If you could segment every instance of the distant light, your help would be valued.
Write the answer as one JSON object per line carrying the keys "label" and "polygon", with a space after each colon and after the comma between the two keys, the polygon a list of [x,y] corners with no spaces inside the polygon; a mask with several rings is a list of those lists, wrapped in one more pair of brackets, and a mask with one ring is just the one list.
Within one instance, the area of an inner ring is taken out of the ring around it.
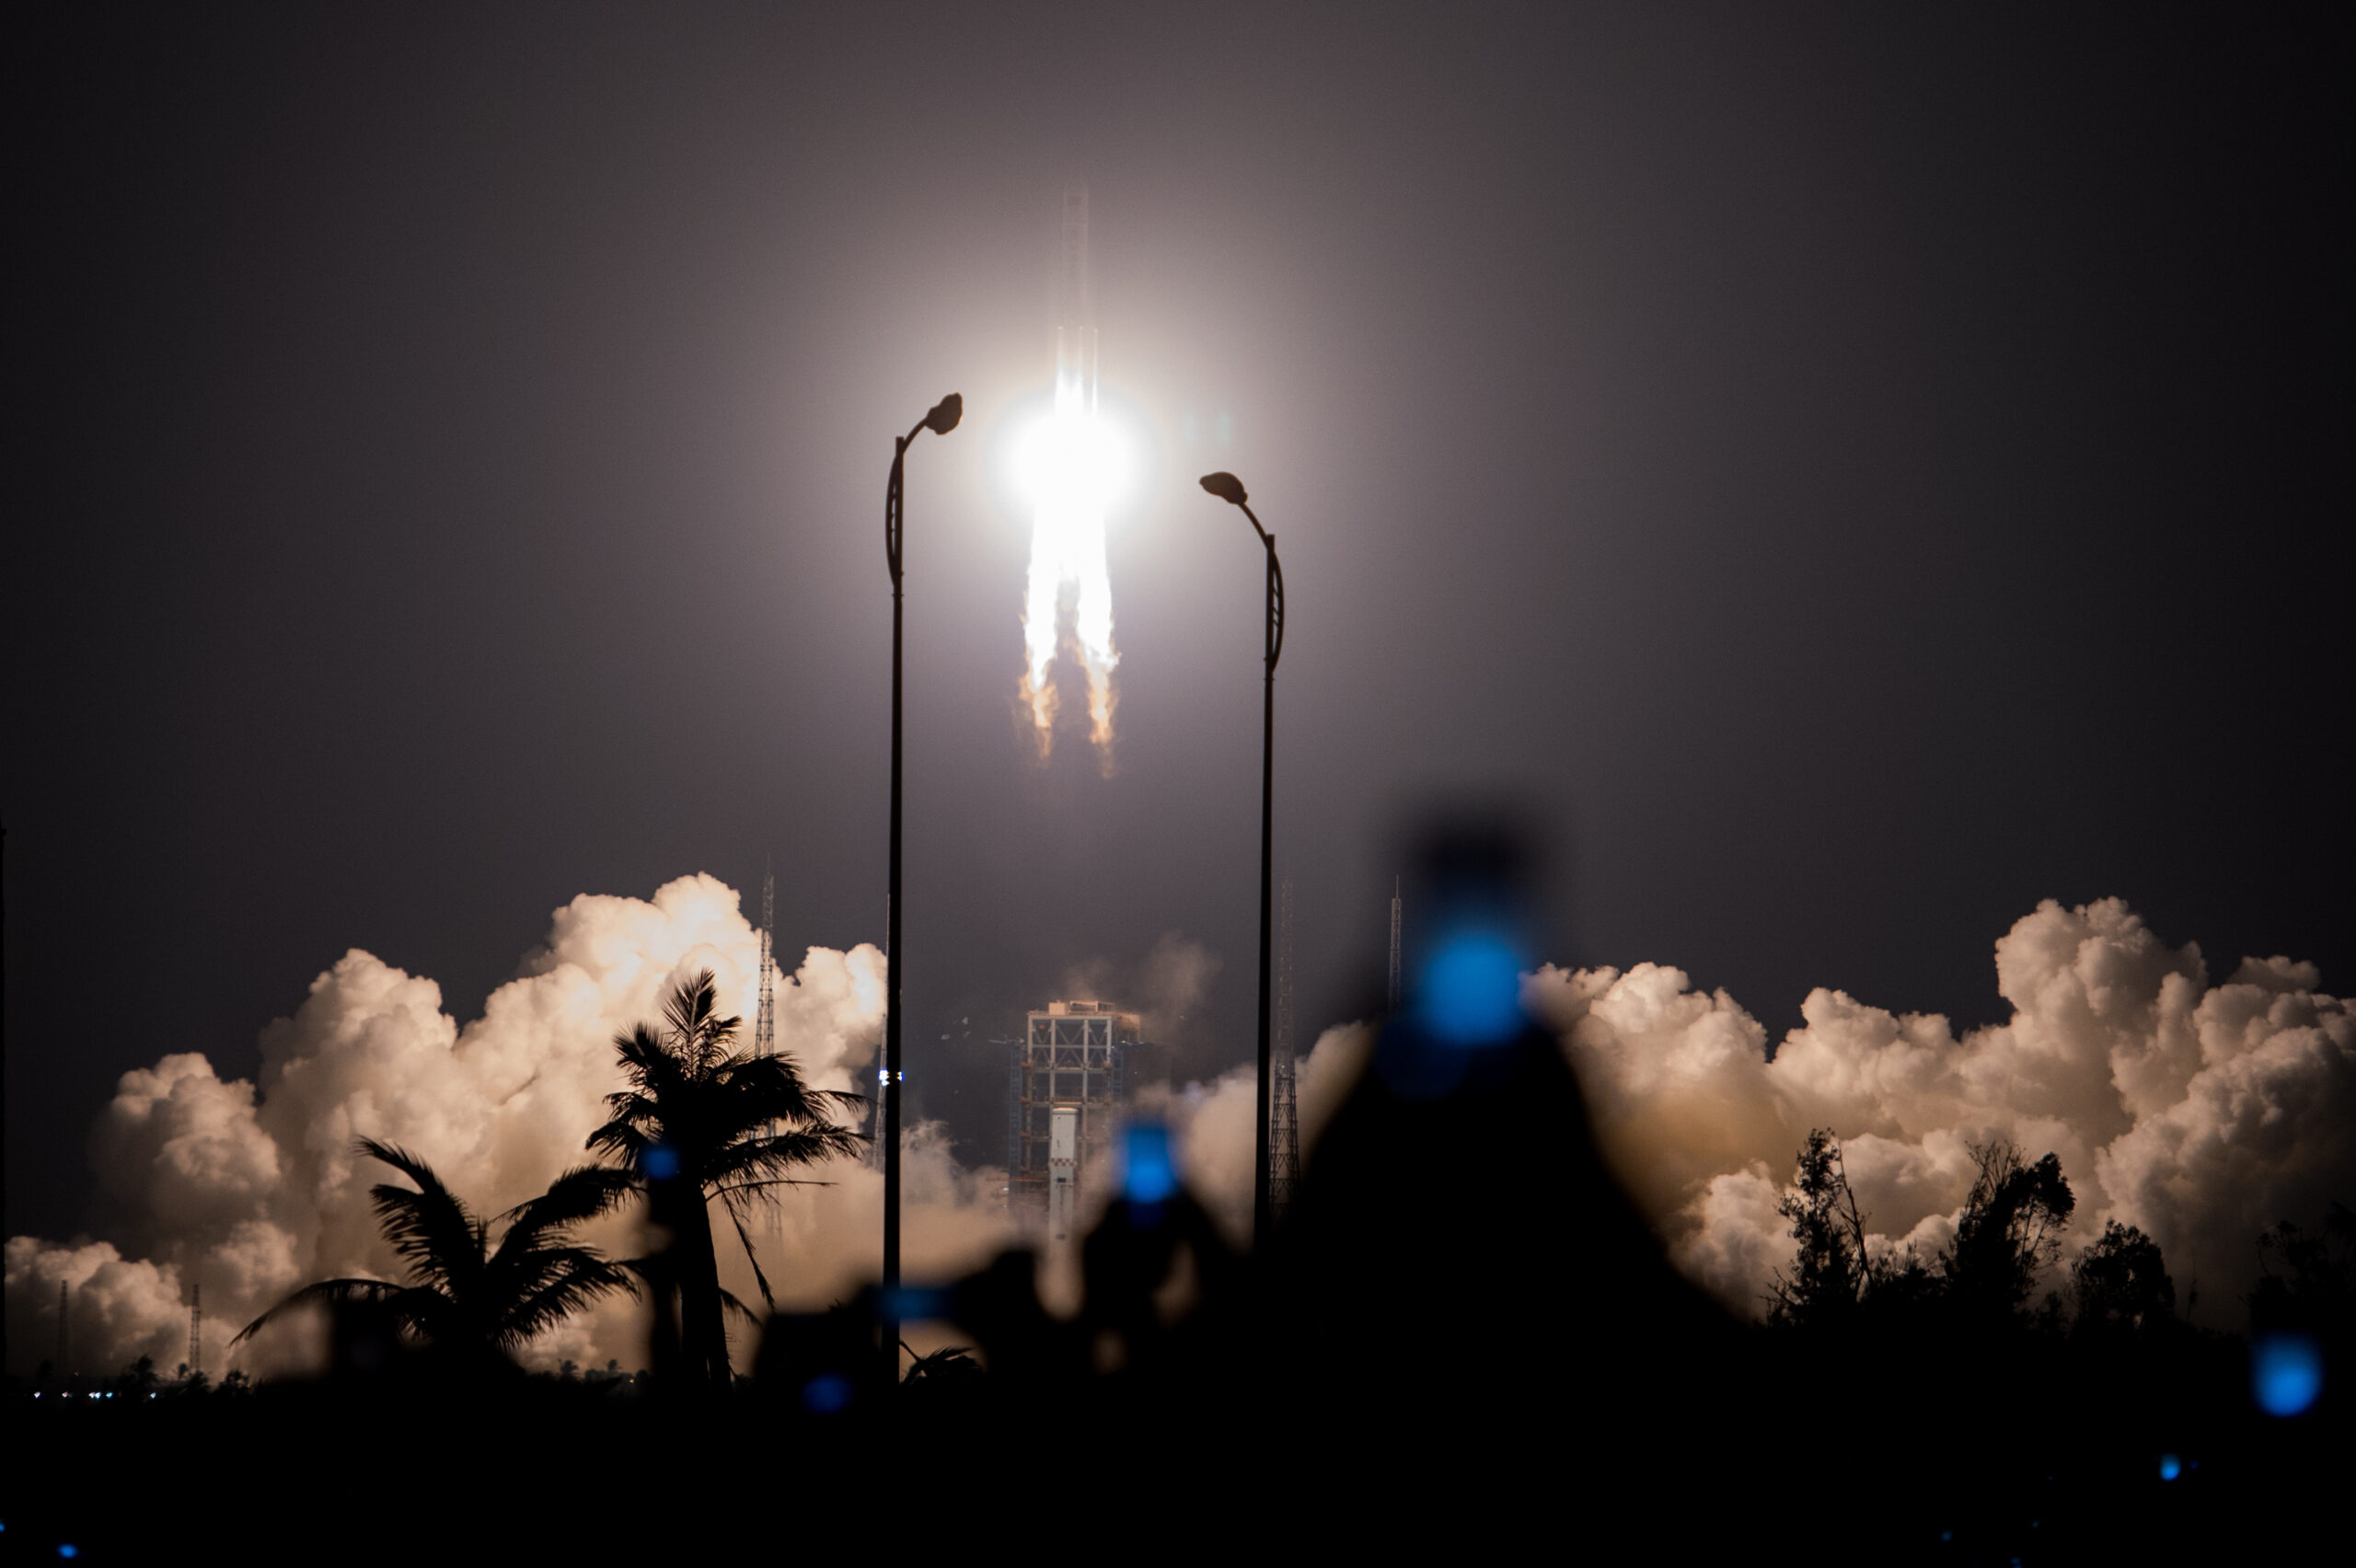
{"label": "distant light", "polygon": [[61,1558],[71,1559],[78,1557],[78,1547],[71,1543],[61,1543],[57,1549],[57,1553]]}
{"label": "distant light", "polygon": [[1520,985],[1521,960],[1516,946],[1494,930],[1472,928],[1446,937],[1426,962],[1421,977],[1421,1011],[1426,1027],[1438,1038],[1460,1045],[1486,1045],[1512,1037],[1521,1030]]}
{"label": "distant light", "polygon": [[1177,1182],[1168,1127],[1160,1122],[1140,1121],[1128,1125],[1124,1137],[1124,1193],[1132,1204],[1153,1205],[1164,1202],[1176,1191]]}
{"label": "distant light", "polygon": [[677,1177],[681,1169],[681,1159],[677,1151],[666,1144],[658,1144],[647,1151],[643,1159],[643,1169],[648,1178],[657,1181],[666,1181]]}
{"label": "distant light", "polygon": [[2313,1339],[2298,1334],[2273,1334],[2258,1340],[2252,1349],[2253,1394],[2260,1408],[2278,1418],[2302,1414],[2316,1401],[2322,1389],[2324,1366],[2320,1346]]}
{"label": "distant light", "polygon": [[802,1391],[802,1402],[813,1414],[828,1415],[839,1412],[852,1401],[853,1390],[850,1381],[840,1374],[824,1374],[807,1383]]}
{"label": "distant light", "polygon": [[2182,1472],[2183,1468],[2179,1457],[2174,1454],[2162,1455],[2159,1463],[2159,1475],[2164,1482],[2172,1482],[2177,1479]]}

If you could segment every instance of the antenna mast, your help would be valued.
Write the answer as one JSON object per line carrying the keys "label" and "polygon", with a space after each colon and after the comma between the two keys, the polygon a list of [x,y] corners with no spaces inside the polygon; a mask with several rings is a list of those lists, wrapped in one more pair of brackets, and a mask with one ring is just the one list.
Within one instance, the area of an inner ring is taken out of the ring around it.
{"label": "antenna mast", "polygon": [[755,1038],[755,1055],[764,1057],[775,1055],[775,1003],[772,974],[774,963],[774,875],[765,868],[760,929],[758,1001]]}
{"label": "antenna mast", "polygon": [[202,1374],[202,1352],[201,1331],[202,1321],[201,1284],[191,1285],[191,1299],[189,1348],[187,1358],[187,1377],[191,1382]]}

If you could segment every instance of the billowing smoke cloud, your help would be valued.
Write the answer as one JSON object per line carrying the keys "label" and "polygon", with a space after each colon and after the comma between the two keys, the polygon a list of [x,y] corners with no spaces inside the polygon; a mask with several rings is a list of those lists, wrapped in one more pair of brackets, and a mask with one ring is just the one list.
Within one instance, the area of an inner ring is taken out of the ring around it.
{"label": "billowing smoke cloud", "polygon": [[[479,1210],[492,1214],[538,1192],[560,1170],[587,1159],[582,1144],[618,1081],[611,1042],[616,1032],[654,1016],[676,979],[707,966],[718,974],[723,1006],[749,1018],[756,1004],[758,940],[732,890],[707,875],[669,882],[651,901],[584,894],[556,913],[548,939],[463,1030],[442,1010],[439,987],[355,949],[316,979],[299,1009],[263,1032],[260,1082],[223,1081],[203,1055],[181,1053],[124,1076],[91,1136],[108,1241],[9,1240],[6,1263],[10,1353],[28,1366],[56,1343],[58,1282],[72,1286],[73,1360],[79,1370],[109,1371],[144,1353],[168,1369],[186,1357],[189,1289],[202,1284],[207,1311],[204,1364],[217,1376],[237,1327],[308,1279],[350,1274],[400,1275],[376,1235],[365,1189],[390,1173],[352,1152],[360,1135],[415,1149]],[[872,1168],[840,1161],[813,1174],[835,1184],[791,1190],[763,1261],[784,1302],[820,1306],[876,1274],[882,1179]],[[859,1090],[880,1035],[884,978],[881,953],[864,944],[847,952],[814,948],[777,993],[780,1043],[819,1088]],[[907,1261],[912,1274],[964,1267],[999,1235],[997,1172],[958,1168],[937,1127],[916,1127],[906,1137]],[[542,1340],[536,1359],[639,1365],[644,1355],[641,1308],[612,1300]],[[617,1219],[596,1239],[618,1251],[636,1250],[632,1221]],[[725,1283],[750,1297],[746,1271]]]}
{"label": "billowing smoke cloud", "polygon": [[[1209,1084],[1191,1083],[1141,1107],[1161,1113],[1172,1125],[1187,1183],[1234,1241],[1241,1245],[1251,1236],[1253,1214],[1256,1066],[1248,1062],[1223,1074]],[[1296,1090],[1302,1142],[1312,1157],[1317,1138],[1358,1075],[1371,1051],[1375,1032],[1369,1024],[1355,1023],[1327,1028],[1297,1066]]]}
{"label": "billowing smoke cloud", "polygon": [[[2080,1198],[2073,1236],[2090,1240],[2113,1217],[2158,1239],[2179,1286],[2200,1288],[2203,1322],[2231,1327],[2256,1271],[2255,1234],[2356,1191],[2356,1020],[2307,963],[2251,959],[2213,986],[2197,948],[2168,949],[2119,902],[2071,909],[2047,902],[1996,943],[1997,977],[2011,1020],[1957,1037],[1944,1017],[1891,1013],[1819,989],[1771,1057],[1766,1029],[1725,993],[1701,994],[1674,968],[1541,970],[1524,981],[1527,1005],[1557,1030],[1587,1090],[1605,1152],[1689,1274],[1750,1310],[1792,1245],[1773,1205],[1809,1127],[1835,1128],[1877,1247],[1934,1251],[1949,1237],[1973,1171],[1968,1145],[1997,1136],[2059,1156]],[[222,1080],[202,1055],[179,1054],[126,1075],[91,1136],[109,1240],[10,1239],[6,1262],[10,1353],[28,1366],[55,1343],[58,1282],[72,1286],[75,1366],[106,1371],[144,1353],[167,1368],[185,1356],[188,1289],[201,1282],[207,1305],[206,1366],[217,1374],[234,1329],[297,1284],[333,1274],[398,1274],[374,1233],[364,1190],[383,1173],[350,1154],[359,1134],[411,1146],[486,1212],[520,1202],[573,1162],[616,1081],[610,1036],[655,1012],[677,975],[710,965],[731,1009],[754,1010],[757,940],[731,889],[703,875],[668,883],[650,901],[585,895],[557,912],[548,941],[462,1030],[441,1009],[438,987],[354,950],[317,980],[302,1007],[264,1032],[260,1084]],[[835,1184],[791,1191],[762,1257],[786,1305],[823,1306],[877,1273],[881,1172],[847,1162],[818,1172]],[[866,948],[812,949],[779,996],[780,1041],[820,1087],[861,1088],[881,1032],[883,959]],[[999,1170],[958,1164],[940,1127],[922,1125],[905,1138],[906,1267],[915,1279],[962,1273],[1011,1238]],[[1238,1239],[1249,1231],[1253,1078],[1248,1066],[1156,1096],[1195,1189]],[[1300,1114],[1310,1149],[1367,1057],[1371,1028],[1328,1028],[1299,1066]],[[642,1309],[612,1301],[540,1341],[536,1363],[642,1359]],[[1176,1014],[1195,1008],[1218,961],[1196,944],[1171,937],[1144,965],[1148,1007]],[[602,1243],[631,1248],[629,1222],[616,1221]]]}
{"label": "billowing smoke cloud", "polygon": [[1222,1043],[1212,1035],[1206,1009],[1213,983],[1223,965],[1221,957],[1201,941],[1174,930],[1161,935],[1140,961],[1127,963],[1098,957],[1066,968],[1057,996],[1063,998],[1114,1001],[1138,1009],[1143,1037],[1173,1051],[1181,1066]]}
{"label": "billowing smoke cloud", "polygon": [[1771,1061],[1762,1027],[1723,992],[1698,994],[1677,969],[1542,970],[1526,982],[1526,1001],[1561,1030],[1613,1164],[1688,1272],[1734,1304],[1751,1310],[1793,1246],[1773,1205],[1809,1127],[1834,1128],[1877,1248],[1914,1246],[1926,1257],[1948,1238],[1974,1172],[1968,1144],[2011,1136],[2031,1156],[2055,1151],[2080,1200],[2071,1235],[2090,1242],[2110,1218],[2139,1227],[2160,1242],[2179,1287],[2197,1286],[2212,1326],[2235,1326],[2257,1271],[2256,1233],[2283,1217],[2309,1221],[2356,1188],[2356,1022],[2347,1003],[2320,992],[2316,968],[2280,958],[2244,961],[2225,983],[2212,986],[2198,947],[2167,948],[2119,900],[2069,909],[2047,901],[1995,944],[1998,989],[2015,1011],[2007,1022],[1956,1036],[1942,1016],[1888,1013],[1833,990],[1813,991]]}

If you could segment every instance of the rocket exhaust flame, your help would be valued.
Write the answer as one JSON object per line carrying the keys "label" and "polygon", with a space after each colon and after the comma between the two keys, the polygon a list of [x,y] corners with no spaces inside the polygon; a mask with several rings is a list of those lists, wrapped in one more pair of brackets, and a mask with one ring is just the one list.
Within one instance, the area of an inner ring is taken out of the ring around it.
{"label": "rocket exhaust flame", "polygon": [[1057,370],[1052,413],[1025,441],[1020,459],[1034,513],[1023,622],[1026,660],[1019,694],[1028,708],[1042,761],[1051,755],[1058,704],[1052,670],[1058,654],[1068,650],[1087,682],[1091,738],[1104,773],[1111,774],[1115,667],[1112,603],[1105,551],[1105,513],[1119,466],[1119,447],[1099,414],[1096,340],[1089,263],[1088,200],[1084,188],[1073,188],[1064,195],[1061,260],[1057,306]]}

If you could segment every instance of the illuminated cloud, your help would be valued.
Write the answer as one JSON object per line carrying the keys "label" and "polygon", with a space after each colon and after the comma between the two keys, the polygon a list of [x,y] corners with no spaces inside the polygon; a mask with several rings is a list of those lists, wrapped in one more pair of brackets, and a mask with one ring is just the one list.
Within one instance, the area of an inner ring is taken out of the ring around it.
{"label": "illuminated cloud", "polygon": [[2172,1274],[2216,1304],[2208,1322],[2234,1322],[2256,1273],[2255,1235],[2281,1218],[2309,1218],[2356,1186],[2356,1021],[2347,1003],[2322,993],[2315,967],[2280,958],[2246,961],[2226,983],[2212,987],[2198,947],[2168,948],[2118,900],[2070,909],[2046,902],[1995,943],[1999,991],[2015,1010],[2008,1021],[1957,1037],[1944,1017],[1891,1013],[1821,988],[1803,1002],[1803,1020],[1767,1059],[1764,1029],[1724,993],[1699,994],[1676,969],[1542,970],[1525,982],[1528,1004],[1557,1028],[1588,1091],[1606,1152],[1687,1271],[1750,1310],[1792,1248],[1773,1202],[1809,1127],[1834,1128],[1877,1251],[1911,1242],[1926,1256],[1946,1239],[1974,1173],[1968,1143],[2009,1136],[2032,1154],[2057,1153],[2080,1201],[2071,1236],[2090,1241],[2111,1218],[2142,1228],[2164,1247]]}
{"label": "illuminated cloud", "polygon": [[[439,987],[355,949],[318,977],[299,1009],[262,1032],[260,1082],[223,1081],[203,1055],[181,1053],[125,1075],[93,1130],[91,1149],[109,1241],[60,1244],[20,1236],[8,1242],[6,1286],[10,1342],[25,1369],[55,1343],[56,1281],[73,1285],[76,1367],[109,1373],[143,1352],[169,1367],[185,1356],[188,1286],[203,1286],[210,1368],[223,1370],[229,1334],[288,1290],[312,1277],[399,1272],[377,1238],[365,1191],[389,1173],[352,1153],[357,1136],[384,1138],[417,1151],[478,1208],[493,1213],[537,1193],[565,1168],[586,1161],[582,1140],[604,1117],[603,1097],[617,1087],[612,1035],[657,1011],[676,977],[707,966],[718,973],[723,1006],[749,1017],[756,1006],[757,937],[731,889],[707,875],[675,880],[646,900],[583,894],[555,913],[547,940],[463,1030],[442,1009]],[[820,1088],[860,1090],[882,1032],[883,956],[864,944],[847,952],[814,948],[777,990],[780,1043]],[[874,1274],[881,1174],[849,1164],[812,1173],[838,1184],[790,1191],[780,1223],[783,1243],[764,1264],[791,1299],[820,1305]],[[956,1170],[937,1128],[907,1132],[910,1268],[989,1231],[973,1214],[992,1174]],[[543,1340],[537,1358],[639,1364],[643,1335],[633,1303],[609,1302]],[[617,1219],[595,1239],[619,1251],[637,1250],[632,1221]]]}
{"label": "illuminated cloud", "polygon": [[[1973,1176],[1969,1143],[2001,1136],[2060,1156],[2080,1200],[2072,1235],[2083,1243],[2115,1218],[2158,1239],[2178,1283],[2201,1289],[2205,1323],[2233,1324],[2256,1271],[2255,1234],[2282,1217],[2307,1220],[2356,1186],[2356,1019],[2307,963],[2253,959],[2215,986],[2196,947],[2168,948],[2118,901],[2069,909],[2047,902],[1995,943],[2006,1022],[1957,1036],[1944,1017],[1889,1013],[1832,990],[1814,991],[1770,1059],[1766,1030],[1726,993],[1699,993],[1672,967],[1540,971],[1523,979],[1526,1006],[1554,1030],[1586,1088],[1605,1153],[1689,1275],[1751,1311],[1792,1246],[1773,1205],[1809,1127],[1835,1128],[1877,1251],[1944,1244]],[[491,1213],[531,1195],[572,1163],[616,1082],[610,1037],[648,1017],[680,974],[712,967],[729,1009],[754,1011],[757,940],[732,889],[701,875],[669,882],[650,900],[583,895],[555,913],[548,939],[463,1030],[442,1009],[439,988],[355,949],[315,980],[301,1008],[264,1031],[260,1084],[223,1080],[202,1055],[177,1054],[126,1075],[91,1132],[105,1240],[10,1239],[6,1262],[9,1344],[22,1372],[55,1345],[58,1282],[72,1286],[76,1367],[110,1372],[143,1353],[168,1369],[185,1356],[189,1286],[205,1290],[208,1369],[220,1374],[234,1330],[295,1285],[329,1274],[398,1273],[375,1234],[364,1190],[385,1175],[350,1152],[362,1134],[414,1147],[478,1206]],[[763,1260],[786,1305],[820,1307],[876,1276],[882,1173],[847,1161],[814,1173],[833,1184],[791,1190]],[[884,960],[864,947],[810,950],[779,994],[779,1040],[820,1088],[863,1089],[881,1032]],[[962,1273],[1012,1238],[999,1170],[961,1166],[937,1124],[905,1134],[906,1268],[915,1279]],[[1172,1126],[1185,1180],[1239,1240],[1250,1227],[1253,1074],[1249,1066],[1152,1098]],[[1328,1028],[1299,1064],[1300,1125],[1310,1150],[1369,1055],[1370,1026]],[[640,1364],[645,1330],[636,1303],[609,1300],[538,1342],[534,1361]],[[1198,1007],[1217,957],[1174,934],[1153,950],[1139,976],[1150,1009],[1173,1020]],[[633,1221],[617,1218],[594,1239],[619,1251],[636,1248]],[[751,1276],[734,1262],[727,1284],[749,1295]]]}

